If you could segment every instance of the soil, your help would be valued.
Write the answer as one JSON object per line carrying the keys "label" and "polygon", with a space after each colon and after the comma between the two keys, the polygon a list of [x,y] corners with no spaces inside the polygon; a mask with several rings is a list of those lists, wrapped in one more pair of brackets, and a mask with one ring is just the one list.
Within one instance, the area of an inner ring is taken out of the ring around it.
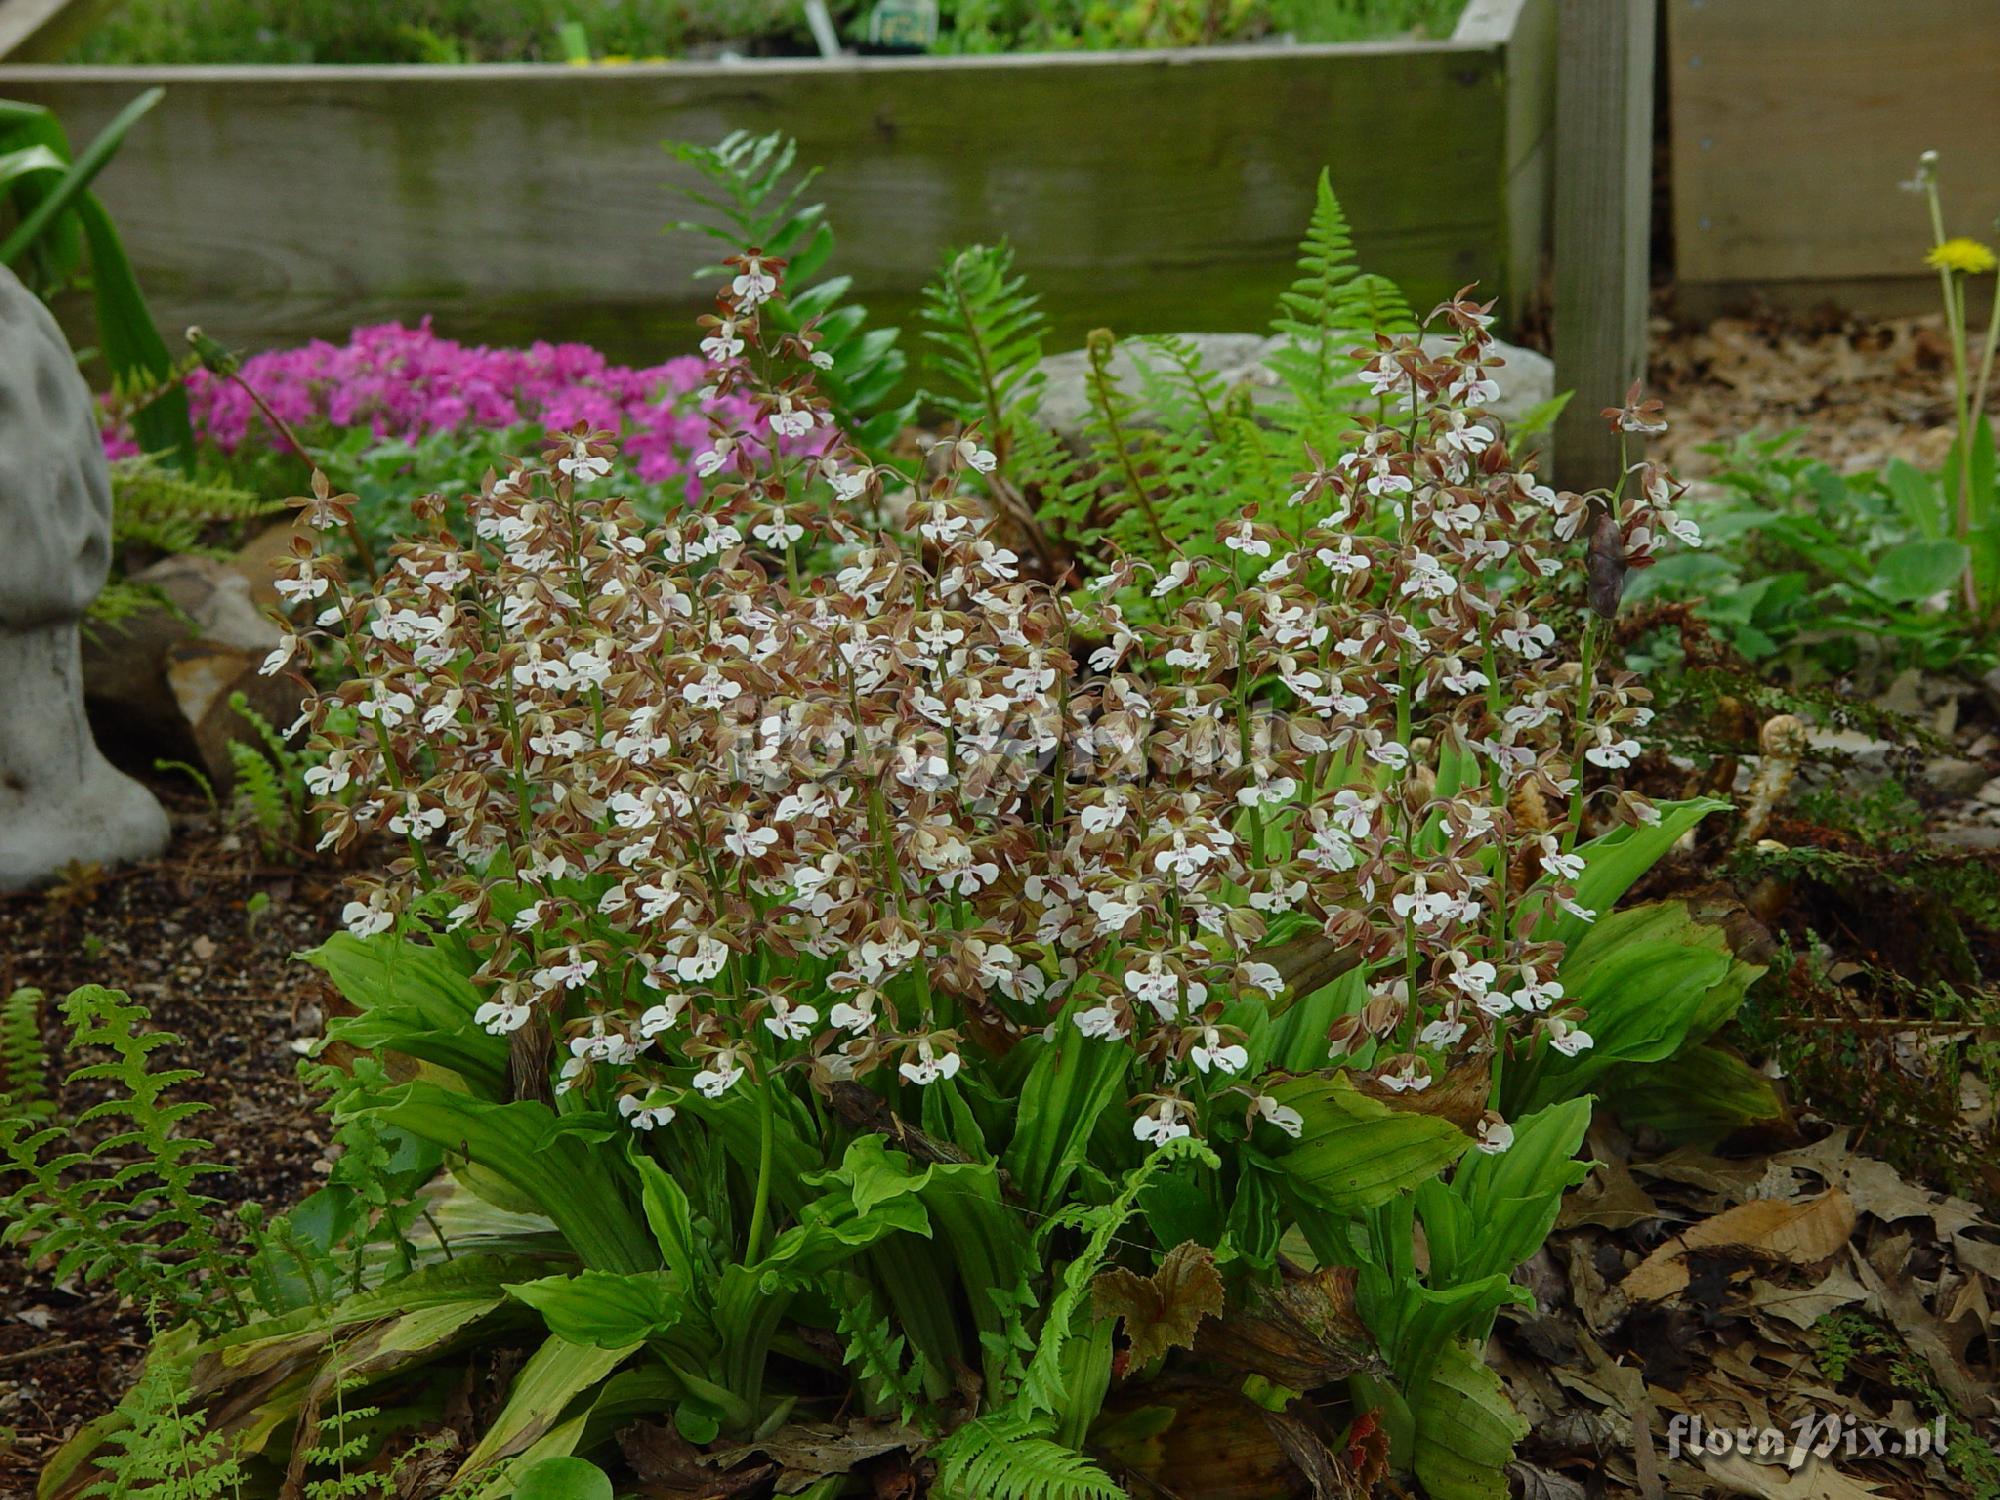
{"label": "soil", "polygon": [[[186,1095],[212,1107],[190,1127],[216,1144],[214,1158],[232,1169],[203,1185],[217,1199],[285,1206],[312,1190],[327,1141],[315,1100],[296,1078],[296,1040],[320,1033],[319,980],[293,956],[332,931],[342,898],[338,872],[271,864],[245,836],[223,829],[204,803],[156,786],[175,821],[174,842],[162,860],[108,872],[84,871],[50,891],[0,896],[0,996],[27,985],[44,990],[43,1033],[56,1074],[67,1072],[58,999],[84,983],[120,988],[151,1008],[157,1026],[184,1039],[161,1055],[160,1065],[199,1070]],[[51,1286],[43,1269],[28,1271],[18,1250],[0,1248],[0,1496],[27,1495],[46,1458],[78,1424],[110,1408],[129,1384],[148,1337],[145,1313],[102,1286]],[[65,1116],[87,1107],[91,1098],[72,1090],[60,1096]]]}

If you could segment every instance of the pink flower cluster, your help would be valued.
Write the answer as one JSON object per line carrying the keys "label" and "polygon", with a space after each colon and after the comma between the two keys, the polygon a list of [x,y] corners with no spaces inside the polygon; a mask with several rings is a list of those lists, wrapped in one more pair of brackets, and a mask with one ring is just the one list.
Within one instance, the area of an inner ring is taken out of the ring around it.
{"label": "pink flower cluster", "polygon": [[[330,428],[369,427],[378,438],[412,441],[434,433],[473,429],[496,430],[531,421],[550,431],[582,427],[619,433],[623,454],[643,483],[657,483],[688,474],[691,498],[697,483],[689,471],[688,454],[708,441],[709,417],[697,394],[711,376],[701,358],[688,355],[642,369],[616,365],[587,344],[542,342],[516,349],[468,345],[437,335],[427,319],[412,329],[395,322],[356,329],[344,346],[318,340],[297,348],[265,352],[243,362],[242,377],[276,413],[309,440]],[[186,380],[197,437],[227,454],[274,438],[242,386],[197,369]],[[751,408],[739,398],[728,398],[718,415],[739,426]],[[107,450],[114,457],[136,452],[128,433],[106,433]]]}

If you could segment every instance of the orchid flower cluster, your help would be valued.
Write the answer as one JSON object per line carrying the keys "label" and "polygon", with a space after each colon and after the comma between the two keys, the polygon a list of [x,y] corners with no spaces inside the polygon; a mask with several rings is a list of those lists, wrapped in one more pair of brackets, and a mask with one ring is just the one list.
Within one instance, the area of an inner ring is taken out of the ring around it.
{"label": "orchid flower cluster", "polygon": [[[1286,943],[1335,943],[1367,973],[1366,1003],[1332,1026],[1326,1056],[1384,1094],[1419,1092],[1452,1069],[1551,1048],[1571,1054],[1591,1045],[1586,1018],[1563,994],[1550,927],[1577,903],[1583,820],[1657,821],[1646,800],[1605,780],[1639,756],[1648,693],[1597,660],[1601,623],[1590,617],[1576,657],[1557,638],[1565,579],[1642,564],[1662,532],[1681,530],[1666,477],[1637,468],[1616,494],[1559,494],[1516,463],[1482,406],[1495,395],[1487,311],[1461,297],[1433,314],[1459,341],[1435,358],[1414,338],[1380,338],[1365,372],[1380,405],[1349,450],[1220,528],[1221,559],[1114,559],[1104,578],[1071,595],[1027,579],[965,483],[994,461],[973,434],[942,444],[900,540],[868,532],[851,515],[885,480],[841,436],[815,384],[817,332],[774,333],[759,314],[781,291],[782,261],[747,254],[707,320],[705,503],[652,528],[607,490],[609,435],[579,426],[466,497],[477,545],[461,545],[438,497],[372,589],[352,591],[335,555],[303,540],[279,587],[353,669],[309,710],[326,752],[314,781],[331,846],[386,832],[409,851],[346,907],[355,935],[445,929],[477,955],[478,1025],[514,1036],[518,1092],[556,1087],[659,1130],[693,1104],[802,1077],[815,1089],[946,1090],[1028,1036],[1133,1053],[1132,1133],[1153,1144],[1217,1127],[1298,1133],[1251,1048],[1260,1020],[1287,1007]],[[322,534],[344,525],[347,500],[322,483],[300,506]],[[745,440],[761,424],[812,444],[774,449]],[[1479,1143],[1504,1150],[1511,1129],[1489,1113]],[[301,645],[295,635],[265,665],[280,671]],[[1635,399],[1614,421],[1651,423]],[[1158,626],[1127,619],[1139,596]]]}

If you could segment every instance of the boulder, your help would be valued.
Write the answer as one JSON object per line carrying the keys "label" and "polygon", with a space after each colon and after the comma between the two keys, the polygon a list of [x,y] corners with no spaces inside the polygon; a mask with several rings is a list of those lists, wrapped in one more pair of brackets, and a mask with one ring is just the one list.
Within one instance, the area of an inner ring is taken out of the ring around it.
{"label": "boulder", "polygon": [[[1281,337],[1230,333],[1180,334],[1197,348],[1205,365],[1231,385],[1248,384],[1258,404],[1272,404],[1280,398],[1281,385],[1268,360],[1286,342]],[[1045,379],[1039,409],[1041,420],[1069,444],[1078,442],[1088,418],[1087,353],[1081,349],[1046,357],[1040,365]],[[1511,425],[1554,394],[1553,364],[1545,355],[1513,345],[1496,341],[1493,377],[1501,389],[1492,413]],[[1121,339],[1110,368],[1128,391],[1144,405],[1132,349],[1143,339]],[[1430,335],[1425,337],[1425,349],[1435,354],[1455,346],[1450,336]]]}

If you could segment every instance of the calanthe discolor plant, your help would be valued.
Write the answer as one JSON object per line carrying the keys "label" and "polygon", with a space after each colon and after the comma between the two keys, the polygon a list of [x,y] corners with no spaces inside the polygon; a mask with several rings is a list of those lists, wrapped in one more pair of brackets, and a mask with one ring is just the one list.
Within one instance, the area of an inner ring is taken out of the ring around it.
{"label": "calanthe discolor plant", "polygon": [[[344,1150],[328,1187],[285,1218],[255,1222],[240,1273],[220,1251],[196,1293],[210,1338],[163,1337],[121,1447],[186,1443],[173,1390],[208,1412],[250,1494],[419,1452],[352,1438],[345,1413],[410,1410],[430,1366],[513,1348],[525,1361],[455,1467],[462,1493],[511,1494],[515,1470],[573,1473],[631,1420],[671,1421],[646,1441],[720,1469],[795,1431],[780,1489],[832,1500],[858,1465],[898,1452],[939,1498],[1111,1500],[1164,1451],[1142,1439],[1192,1412],[1231,1414],[1230,1438],[1370,1484],[1385,1464],[1413,1471],[1435,1500],[1497,1500],[1520,1423],[1479,1351],[1570,1185],[1599,1080],[1662,1117],[1632,1070],[1685,1055],[1729,1015],[1754,972],[1678,905],[1611,907],[1714,803],[1651,804],[1622,785],[1650,711],[1602,646],[1626,576],[1679,521],[1667,476],[1638,464],[1616,491],[1578,497],[1543,485],[1482,409],[1493,393],[1486,312],[1461,297],[1436,311],[1445,346],[1382,335],[1359,362],[1375,410],[1348,444],[1186,549],[1112,558],[1078,591],[1036,582],[970,481],[997,465],[975,429],[944,440],[915,493],[847,441],[817,385],[827,358],[813,319],[773,318],[784,262],[740,253],[706,333],[699,499],[657,523],[614,494],[610,434],[583,424],[454,504],[432,496],[368,582],[350,582],[336,553],[354,501],[318,481],[280,587],[296,622],[266,670],[318,656],[343,677],[312,701],[309,782],[329,846],[386,839],[401,855],[356,888],[341,932],[312,955],[348,1003],[327,1027],[347,1063],[323,1069]],[[49,1136],[0,1132],[32,1193]],[[1609,417],[1631,431],[1659,420],[1636,395]]]}
{"label": "calanthe discolor plant", "polygon": [[[1485,313],[1461,300],[1436,314],[1461,342],[1440,359],[1386,336],[1364,374],[1382,409],[1353,450],[1220,530],[1226,561],[1129,560],[1076,596],[1029,582],[957,479],[991,462],[974,435],[955,441],[910,515],[911,545],[869,534],[850,515],[881,479],[832,434],[818,453],[784,454],[719,424],[697,467],[715,476],[714,503],[649,531],[600,485],[611,456],[603,436],[580,430],[467,501],[483,546],[464,547],[446,527],[401,547],[377,590],[351,594],[332,555],[304,556],[281,586],[350,652],[354,675],[319,706],[351,708],[364,726],[317,773],[334,846],[381,828],[410,841],[410,858],[348,909],[357,936],[432,923],[478,952],[482,1026],[517,1037],[524,1093],[551,1045],[561,1054],[557,1088],[611,1101],[640,1128],[669,1125],[691,1096],[860,1082],[923,1090],[1006,1054],[1022,1036],[1066,1030],[1131,1054],[1131,1128],[1142,1140],[1297,1126],[1267,1087],[1277,1060],[1250,1045],[1295,998],[1273,953],[1306,931],[1369,973],[1370,1003],[1335,1026],[1323,1049],[1393,1090],[1413,1092],[1469,1058],[1588,1048],[1588,1019],[1564,1002],[1555,919],[1592,917],[1577,899],[1581,819],[1657,820],[1638,795],[1589,781],[1636,758],[1648,695],[1628,675],[1557,650],[1555,583],[1587,543],[1593,571],[1641,564],[1672,515],[1663,482],[1643,469],[1623,497],[1560,495],[1514,464],[1481,406],[1492,390]],[[811,333],[760,346],[758,308],[777,292],[778,265],[748,256],[707,339],[719,395],[744,397],[773,432],[802,439],[829,421],[813,390]],[[341,497],[320,494],[307,513],[324,530],[346,523]],[[1120,602],[1137,593],[1158,602],[1142,635]],[[1309,529],[1292,518],[1331,496],[1327,518]],[[1481,1144],[1503,1146],[1508,1122],[1488,1117]]]}

